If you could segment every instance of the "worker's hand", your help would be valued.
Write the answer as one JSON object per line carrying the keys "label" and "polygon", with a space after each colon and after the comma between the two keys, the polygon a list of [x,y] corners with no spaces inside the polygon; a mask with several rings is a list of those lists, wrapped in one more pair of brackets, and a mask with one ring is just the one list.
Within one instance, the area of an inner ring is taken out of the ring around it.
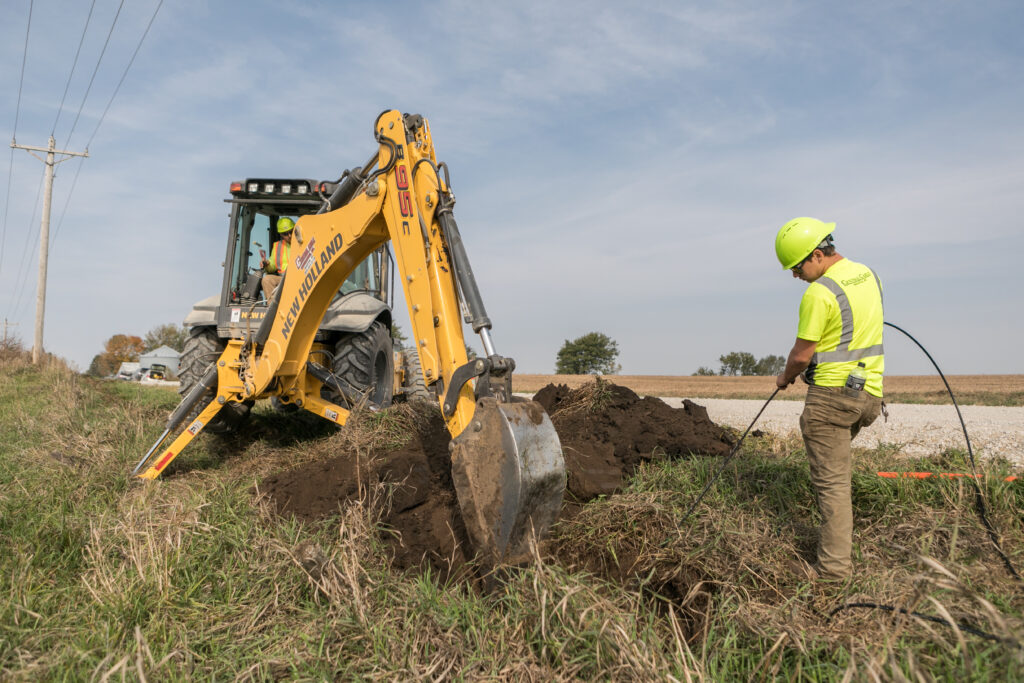
{"label": "worker's hand", "polygon": [[791,379],[787,380],[784,373],[780,373],[776,378],[776,384],[779,389],[783,390],[795,382],[795,377]]}

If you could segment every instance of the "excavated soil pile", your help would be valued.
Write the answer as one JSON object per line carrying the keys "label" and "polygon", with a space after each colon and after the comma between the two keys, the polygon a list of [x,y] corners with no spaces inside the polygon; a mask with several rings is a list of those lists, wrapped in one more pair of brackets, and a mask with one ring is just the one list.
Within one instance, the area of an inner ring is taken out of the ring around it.
{"label": "excavated soil pile", "polygon": [[415,433],[403,449],[373,453],[361,459],[351,450],[332,458],[314,461],[266,478],[259,490],[268,496],[279,512],[307,521],[317,521],[337,514],[344,505],[360,495],[360,491],[380,490],[375,484],[383,483],[387,495],[378,507],[381,521],[392,531],[381,538],[397,568],[429,567],[444,578],[463,566],[469,559],[464,552],[469,546],[452,481],[448,446],[450,435],[442,418],[433,411],[430,418],[417,421]]}
{"label": "excavated soil pile", "polygon": [[686,399],[682,408],[673,408],[656,397],[641,398],[629,388],[603,382],[574,389],[550,383],[533,397],[549,414],[560,438],[568,475],[567,488],[570,500],[581,503],[600,495],[616,492],[641,463],[693,454],[723,456],[728,454],[734,439],[726,431],[711,421],[703,407]]}
{"label": "excavated soil pile", "polygon": [[[329,517],[359,494],[359,487],[369,490],[378,482],[388,483],[390,505],[381,506],[383,523],[395,532],[383,538],[397,568],[413,568],[427,564],[444,577],[466,564],[467,539],[451,479],[448,446],[450,438],[442,419],[432,411],[430,417],[417,422],[416,434],[401,450],[373,453],[361,460],[351,451],[330,459],[312,462],[267,478],[260,487],[281,513],[312,521]],[[565,514],[577,510],[580,504],[599,495],[614,493],[642,462],[691,454],[726,455],[733,441],[727,432],[710,421],[704,408],[687,400],[683,408],[673,408],[656,398],[640,398],[630,389],[605,382],[572,390],[564,385],[548,385],[534,397],[549,413],[561,441],[568,476]]]}

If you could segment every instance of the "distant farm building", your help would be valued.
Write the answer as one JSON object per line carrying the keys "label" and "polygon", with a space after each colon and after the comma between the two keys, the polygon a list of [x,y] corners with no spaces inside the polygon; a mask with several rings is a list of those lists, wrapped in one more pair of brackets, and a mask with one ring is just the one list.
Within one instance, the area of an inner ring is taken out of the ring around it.
{"label": "distant farm building", "polygon": [[179,366],[180,353],[168,346],[164,345],[139,356],[139,365],[144,372],[149,369],[155,364],[163,364],[171,374],[177,375]]}

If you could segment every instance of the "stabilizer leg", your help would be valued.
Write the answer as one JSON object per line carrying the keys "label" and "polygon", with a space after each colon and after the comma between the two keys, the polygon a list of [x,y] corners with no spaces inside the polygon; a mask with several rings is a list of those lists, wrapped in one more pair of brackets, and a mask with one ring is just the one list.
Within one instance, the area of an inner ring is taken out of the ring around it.
{"label": "stabilizer leg", "polygon": [[224,404],[215,399],[209,404],[189,426],[182,431],[166,451],[157,451],[158,446],[163,442],[170,430],[165,430],[164,434],[135,469],[136,473],[148,461],[152,458],[153,452],[162,452],[161,457],[143,472],[135,475],[142,479],[152,480],[159,476],[170,463],[202,430],[217,414],[223,408]]}

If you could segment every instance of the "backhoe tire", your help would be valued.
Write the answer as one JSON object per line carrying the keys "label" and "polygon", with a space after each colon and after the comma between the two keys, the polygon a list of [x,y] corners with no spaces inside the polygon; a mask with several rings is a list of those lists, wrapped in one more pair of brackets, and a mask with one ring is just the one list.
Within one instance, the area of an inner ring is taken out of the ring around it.
{"label": "backhoe tire", "polygon": [[[332,371],[343,383],[347,382],[353,389],[365,394],[367,400],[382,408],[390,405],[393,397],[394,371],[394,363],[391,338],[387,325],[375,320],[365,332],[342,334],[335,344]],[[347,403],[344,398],[336,398],[335,402],[344,407]]]}
{"label": "backhoe tire", "polygon": [[[212,364],[216,362],[226,346],[226,341],[219,338],[214,327],[191,327],[180,358],[178,375],[180,382],[179,393],[183,399]],[[225,405],[213,420],[205,427],[205,431],[217,434],[224,434],[233,431],[247,420],[252,403],[231,403]],[[187,415],[184,425],[190,423],[206,408],[216,395],[215,390],[209,390]]]}
{"label": "backhoe tire", "polygon": [[403,393],[407,401],[433,401],[434,397],[428,390],[425,382],[420,358],[416,349],[402,351],[401,355],[404,367]]}

